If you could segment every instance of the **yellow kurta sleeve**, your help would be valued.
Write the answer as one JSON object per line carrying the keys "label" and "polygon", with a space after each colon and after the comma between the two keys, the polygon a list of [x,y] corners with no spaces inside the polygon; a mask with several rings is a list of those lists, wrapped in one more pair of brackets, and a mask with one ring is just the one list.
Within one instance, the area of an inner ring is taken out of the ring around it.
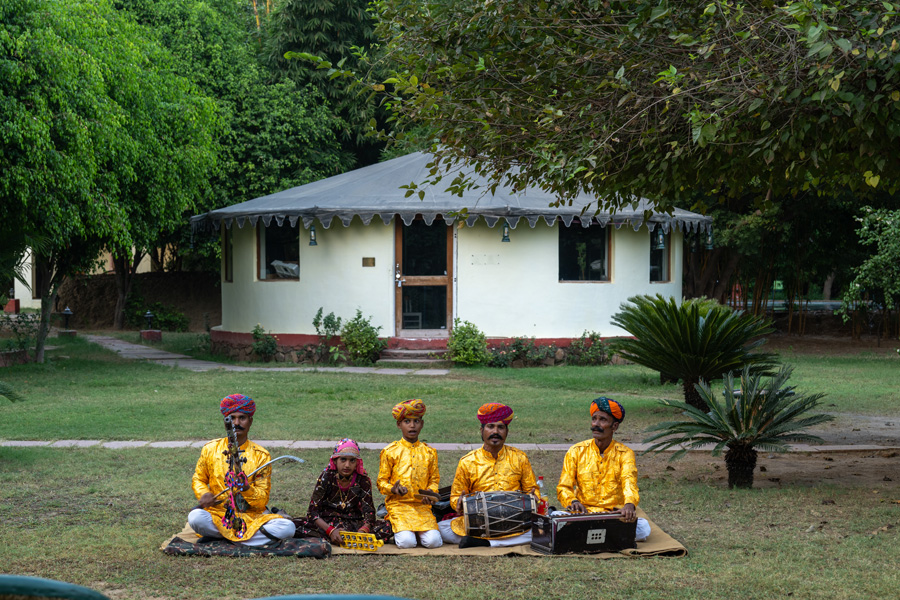
{"label": "yellow kurta sleeve", "polygon": [[[225,512],[225,502],[205,509],[212,515],[214,523],[223,537],[232,541],[248,540],[266,521],[280,517],[275,514],[261,514],[266,510],[271,486],[271,467],[262,470],[251,482],[250,488],[241,494],[251,508],[239,515],[245,522],[248,529],[242,538],[238,538],[234,531],[223,526],[221,522]],[[192,488],[198,500],[206,491],[216,494],[225,489],[224,479],[228,468],[226,437],[206,443],[203,448],[192,479]],[[241,448],[246,461],[242,466],[242,470],[248,475],[257,468],[270,460],[270,453],[260,446],[248,440]],[[228,494],[224,494],[219,498],[224,498]]]}
{"label": "yellow kurta sleeve", "polygon": [[434,460],[430,462],[430,466],[427,489],[436,493],[440,486],[440,475],[439,471],[437,451],[435,449],[434,454]]}
{"label": "yellow kurta sleeve", "polygon": [[[534,493],[537,488],[535,475],[525,452],[509,446],[504,446],[495,460],[491,454],[482,448],[473,451],[464,456],[459,462],[451,491],[451,504],[455,509],[457,500],[463,495],[483,491],[516,491],[528,493]],[[453,531],[460,535],[466,535],[463,517],[457,517],[451,524]]]}
{"label": "yellow kurta sleeve", "polygon": [[470,471],[475,471],[477,467],[477,463],[469,458],[472,453],[468,453],[459,462],[455,473],[454,480],[451,486],[451,494],[450,501],[452,509],[457,512],[461,512],[458,502],[461,496],[473,492],[472,488]]}
{"label": "yellow kurta sleeve", "polygon": [[380,454],[379,471],[376,482],[377,488],[382,495],[386,497],[390,494],[393,486],[392,475],[394,468],[395,457],[392,452],[387,451],[394,445],[392,444],[383,449]]}
{"label": "yellow kurta sleeve", "polygon": [[[399,440],[386,447],[381,454],[378,482],[379,490],[385,495],[385,503],[388,513],[387,519],[391,522],[393,531],[425,531],[437,529],[437,523],[430,506],[423,503],[414,497],[420,489],[438,490],[439,476],[436,451],[422,442],[412,444],[405,440]],[[392,494],[391,489],[396,482],[407,488],[407,493],[402,495]]]}
{"label": "yellow kurta sleeve", "polygon": [[592,439],[574,445],[566,454],[557,491],[559,501],[562,506],[568,506],[575,500],[581,502],[589,512],[602,512],[620,508],[628,502],[637,506],[639,499],[636,462],[633,451],[614,440],[602,455]]}
{"label": "yellow kurta sleeve", "polygon": [[577,499],[575,491],[575,486],[577,470],[577,453],[573,452],[574,448],[570,448],[565,455],[562,470],[557,488],[557,496],[562,510],[569,506]]}

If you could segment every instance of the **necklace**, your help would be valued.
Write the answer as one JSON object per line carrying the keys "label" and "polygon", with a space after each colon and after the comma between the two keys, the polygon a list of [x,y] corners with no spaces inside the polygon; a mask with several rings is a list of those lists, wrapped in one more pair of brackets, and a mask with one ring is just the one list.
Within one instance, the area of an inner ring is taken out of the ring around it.
{"label": "necklace", "polygon": [[337,483],[340,499],[339,505],[340,509],[345,510],[349,507],[350,502],[350,498],[345,495],[345,491],[349,491],[350,487],[350,482],[349,478],[346,482],[346,486],[343,486],[341,478],[337,478]]}

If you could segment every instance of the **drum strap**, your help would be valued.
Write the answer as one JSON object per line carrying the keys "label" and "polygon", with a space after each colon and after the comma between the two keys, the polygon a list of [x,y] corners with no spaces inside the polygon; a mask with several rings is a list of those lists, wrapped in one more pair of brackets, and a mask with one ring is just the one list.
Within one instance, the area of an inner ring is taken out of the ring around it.
{"label": "drum strap", "polygon": [[480,510],[483,515],[485,515],[485,537],[490,539],[491,535],[491,528],[490,530],[491,521],[488,517],[489,512],[485,495],[479,492],[478,499],[481,503],[481,507]]}

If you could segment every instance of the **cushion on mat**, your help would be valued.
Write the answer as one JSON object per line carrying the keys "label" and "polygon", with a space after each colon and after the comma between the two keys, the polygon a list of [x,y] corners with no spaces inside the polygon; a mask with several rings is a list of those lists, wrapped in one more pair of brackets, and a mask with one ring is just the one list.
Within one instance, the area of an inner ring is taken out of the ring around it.
{"label": "cushion on mat", "polygon": [[215,556],[238,557],[261,556],[286,556],[324,558],[331,554],[331,545],[323,540],[309,539],[294,539],[282,540],[261,546],[248,546],[241,544],[235,544],[225,540],[216,540],[200,543],[189,542],[175,535],[162,550],[167,554],[181,556]]}

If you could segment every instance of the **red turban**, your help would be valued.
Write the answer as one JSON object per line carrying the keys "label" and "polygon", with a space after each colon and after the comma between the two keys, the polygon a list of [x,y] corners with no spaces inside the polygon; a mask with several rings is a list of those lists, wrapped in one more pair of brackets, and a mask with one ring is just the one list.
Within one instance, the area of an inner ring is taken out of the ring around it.
{"label": "red turban", "polygon": [[255,412],[255,402],[248,396],[240,394],[232,394],[222,399],[220,403],[220,410],[223,416],[228,416],[235,412],[241,412],[252,416]]}
{"label": "red turban", "polygon": [[485,424],[495,422],[502,422],[508,425],[513,418],[513,410],[509,407],[503,404],[497,403],[488,403],[481,406],[478,411],[477,417],[481,424]]}
{"label": "red turban", "polygon": [[419,399],[412,399],[401,402],[395,405],[392,411],[392,415],[395,420],[399,421],[406,419],[422,418],[426,411],[426,408],[423,401]]}
{"label": "red turban", "polygon": [[617,422],[621,422],[624,419],[625,413],[624,409],[618,401],[605,397],[601,397],[592,401],[590,408],[590,414],[592,415],[599,410],[610,414]]}

